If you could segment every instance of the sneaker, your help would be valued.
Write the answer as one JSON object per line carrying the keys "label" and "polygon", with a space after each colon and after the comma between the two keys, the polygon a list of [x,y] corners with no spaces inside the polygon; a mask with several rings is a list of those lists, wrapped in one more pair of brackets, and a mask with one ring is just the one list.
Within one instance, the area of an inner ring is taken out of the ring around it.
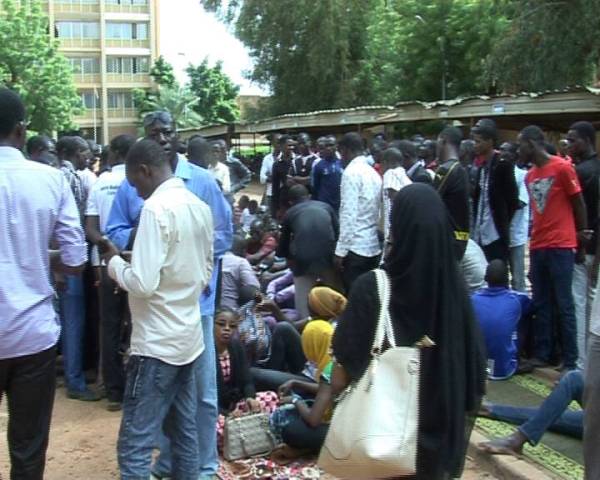
{"label": "sneaker", "polygon": [[67,395],[68,398],[83,401],[89,402],[98,401],[102,399],[102,395],[89,389],[87,389],[81,392],[68,390]]}
{"label": "sneaker", "polygon": [[116,412],[122,410],[122,402],[118,401],[111,401],[109,400],[106,408],[108,412],[109,411],[112,412]]}

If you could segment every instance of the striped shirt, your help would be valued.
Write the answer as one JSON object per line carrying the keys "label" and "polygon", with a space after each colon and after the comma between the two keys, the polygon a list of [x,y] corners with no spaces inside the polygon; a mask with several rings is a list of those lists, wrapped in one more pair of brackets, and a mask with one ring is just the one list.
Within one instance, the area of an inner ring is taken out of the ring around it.
{"label": "striped shirt", "polygon": [[0,359],[13,358],[38,353],[55,345],[59,339],[60,328],[52,303],[54,292],[50,282],[49,256],[48,249],[52,240],[58,244],[63,264],[70,266],[79,266],[87,260],[87,249],[77,207],[69,185],[63,173],[49,166],[26,160],[20,151],[11,147],[0,147]]}

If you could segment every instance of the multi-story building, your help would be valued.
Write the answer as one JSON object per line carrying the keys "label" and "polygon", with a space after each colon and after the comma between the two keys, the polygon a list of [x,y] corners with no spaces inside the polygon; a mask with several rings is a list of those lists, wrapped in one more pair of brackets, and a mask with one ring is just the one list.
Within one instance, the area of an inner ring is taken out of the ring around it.
{"label": "multi-story building", "polygon": [[87,138],[95,138],[98,143],[106,144],[116,135],[123,133],[136,134],[139,121],[133,102],[132,89],[137,88],[147,89],[153,87],[149,71],[158,54],[159,29],[158,24],[158,0],[46,0],[51,30],[60,42],[60,50],[73,66],[73,78],[85,108],[82,114],[74,119]]}

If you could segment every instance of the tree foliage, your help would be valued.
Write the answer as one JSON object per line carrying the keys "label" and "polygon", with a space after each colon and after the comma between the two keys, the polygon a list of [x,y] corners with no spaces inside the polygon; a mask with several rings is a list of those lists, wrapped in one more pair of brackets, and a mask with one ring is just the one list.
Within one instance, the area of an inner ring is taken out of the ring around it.
{"label": "tree foliage", "polygon": [[[138,105],[138,109],[142,117],[149,112],[158,111],[168,111],[171,115],[175,124],[178,129],[184,128],[197,127],[204,123],[202,117],[193,110],[200,99],[186,86],[182,87],[177,84],[174,86],[159,86],[157,90],[146,94],[142,101]],[[140,101],[139,92],[135,94],[138,102]]]}
{"label": "tree foliage", "polygon": [[236,102],[236,98],[239,92],[239,86],[235,85],[227,75],[222,71],[222,62],[217,62],[212,68],[208,63],[208,59],[204,59],[198,66],[189,65],[186,71],[189,78],[189,89],[196,97],[198,101],[193,108],[196,113],[202,118],[204,123],[233,122],[239,118],[240,112]]}
{"label": "tree foliage", "polygon": [[236,35],[247,47],[254,64],[250,79],[268,87],[272,93],[271,104],[271,113],[275,114],[355,104],[360,99],[361,89],[356,80],[364,53],[366,40],[366,27],[376,0],[330,0],[317,2],[310,0],[281,0],[270,2],[259,0],[231,0],[224,2],[217,0],[202,0],[203,5],[209,10],[216,11],[225,20],[234,25]]}
{"label": "tree foliage", "polygon": [[157,58],[150,71],[151,76],[157,84],[162,86],[169,87],[175,87],[177,83],[172,65],[166,61],[162,55]]}
{"label": "tree foliage", "polygon": [[71,69],[65,57],[59,53],[57,41],[50,38],[48,19],[43,10],[39,0],[20,1],[10,0],[0,0],[0,83],[20,93],[26,105],[31,130],[50,134],[54,131],[68,130],[73,127],[72,118],[81,108],[81,100],[73,83]]}

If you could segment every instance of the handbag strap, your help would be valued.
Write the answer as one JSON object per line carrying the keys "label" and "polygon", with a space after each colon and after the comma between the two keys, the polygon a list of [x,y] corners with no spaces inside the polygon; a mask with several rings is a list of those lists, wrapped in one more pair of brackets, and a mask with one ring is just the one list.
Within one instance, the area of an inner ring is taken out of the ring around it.
{"label": "handbag strap", "polygon": [[381,269],[375,269],[374,271],[376,278],[379,300],[380,298],[380,310],[377,323],[374,341],[371,350],[372,355],[374,355],[382,353],[386,338],[392,348],[396,347],[394,330],[389,312],[390,294],[390,283],[386,272]]}

